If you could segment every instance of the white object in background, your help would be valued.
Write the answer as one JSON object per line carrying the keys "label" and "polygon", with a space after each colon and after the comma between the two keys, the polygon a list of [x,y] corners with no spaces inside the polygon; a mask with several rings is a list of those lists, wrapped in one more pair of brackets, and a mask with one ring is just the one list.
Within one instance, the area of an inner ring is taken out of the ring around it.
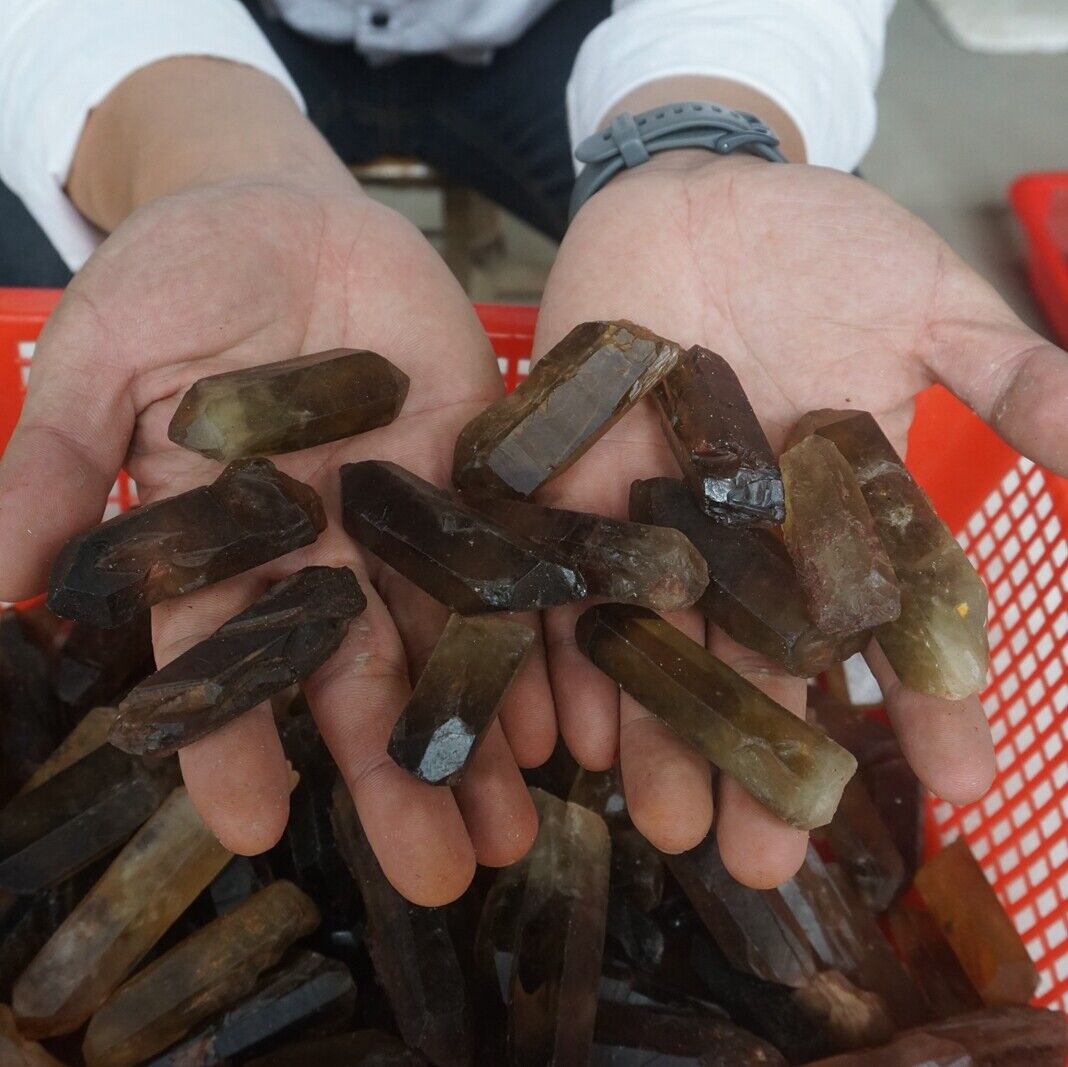
{"label": "white object in background", "polygon": [[956,42],[970,51],[993,53],[1053,53],[1068,50],[1068,0],[927,0]]}

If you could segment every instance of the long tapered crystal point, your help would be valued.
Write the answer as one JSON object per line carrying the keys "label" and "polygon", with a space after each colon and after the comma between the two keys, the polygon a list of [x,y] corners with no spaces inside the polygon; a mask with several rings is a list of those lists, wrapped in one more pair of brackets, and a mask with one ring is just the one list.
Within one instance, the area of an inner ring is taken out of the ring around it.
{"label": "long tapered crystal point", "polygon": [[106,628],[119,626],[154,604],[238,574],[315,541],[327,524],[321,501],[312,488],[283,474],[268,459],[252,459],[232,462],[213,483],[128,511],[68,541],[52,568],[47,604],[57,615]]}
{"label": "long tapered crystal point", "polygon": [[391,423],[399,413],[408,392],[409,378],[386,358],[368,350],[336,349],[202,378],[193,384],[183,397],[169,425],[168,436],[175,443],[213,459],[225,462],[245,457],[286,453],[349,437]]}
{"label": "long tapered crystal point", "polygon": [[794,441],[815,432],[833,443],[851,466],[900,585],[901,611],[897,619],[880,625],[876,634],[879,644],[904,686],[946,699],[961,699],[985,688],[988,660],[986,587],[964,553],[869,412],[824,410],[804,415],[793,432]]}
{"label": "long tapered crystal point", "polygon": [[541,485],[570,466],[675,366],[679,358],[678,346],[630,322],[587,322],[577,326],[532,367],[529,377],[510,394],[489,406],[464,427],[457,438],[453,467],[453,482],[465,493],[474,497],[497,496],[528,497]]}
{"label": "long tapered crystal point", "polygon": [[122,702],[110,735],[111,742],[129,753],[169,754],[208,734],[283,689],[306,678],[337,650],[352,620],[365,610],[367,600],[350,568],[307,567],[272,585],[251,607],[228,621],[211,635],[136,686]]}
{"label": "long tapered crystal point", "polygon": [[633,697],[722,770],[734,776],[746,790],[780,818],[794,826],[809,829],[830,822],[845,784],[856,770],[856,761],[846,750],[778,704],[659,616],[642,608],[608,604],[588,609],[579,619],[575,634],[580,650]]}

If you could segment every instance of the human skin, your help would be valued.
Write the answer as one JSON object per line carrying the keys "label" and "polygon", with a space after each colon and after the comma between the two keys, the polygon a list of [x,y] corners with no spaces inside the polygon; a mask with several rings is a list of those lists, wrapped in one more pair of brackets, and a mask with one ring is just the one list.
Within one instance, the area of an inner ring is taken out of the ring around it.
{"label": "human skin", "polygon": [[[353,566],[368,596],[369,607],[335,657],[306,683],[313,713],[350,789],[384,871],[402,893],[421,904],[442,904],[464,891],[478,862],[508,864],[530,847],[537,821],[516,765],[536,766],[550,753],[558,726],[581,764],[600,769],[619,757],[633,819],[656,845],[673,852],[697,843],[713,819],[709,767],[594,671],[573,649],[573,609],[546,615],[549,657],[532,653],[472,771],[455,791],[427,786],[408,777],[386,756],[386,739],[445,620],[445,610],[351,543],[340,528],[336,469],[346,461],[389,458],[445,486],[456,433],[502,389],[490,348],[463,293],[425,240],[399,216],[366,197],[278,83],[254,70],[210,59],[180,58],[148,66],[117,86],[86,124],[68,186],[75,205],[111,235],[75,278],[40,337],[23,417],[0,466],[0,597],[15,599],[37,592],[62,541],[97,521],[117,469],[125,463],[146,502],[210,481],[219,467],[168,442],[166,426],[185,388],[204,375],[343,345],[381,350],[410,375],[411,393],[397,422],[357,438],[280,458],[279,467],[319,488],[332,524],[316,544],[252,572],[152,609],[157,660],[167,663],[244,607],[271,581],[310,563]],[[1067,465],[1054,405],[1065,394],[1065,356],[1030,333],[923,225],[863,182],[830,171],[678,151],[616,178],[583,208],[564,242],[548,283],[535,346],[540,355],[578,320],[629,317],[686,344],[705,343],[733,361],[776,447],[795,416],[812,407],[848,405],[872,409],[900,445],[916,391],[936,377],[955,389],[1018,447],[1058,470]],[[289,810],[284,759],[268,709],[260,708],[181,752],[183,773],[198,810],[230,849],[252,853],[271,847]],[[993,773],[990,741],[976,700],[952,707],[902,692],[872,653],[903,743],[923,780],[949,799],[968,800],[982,792]],[[543,494],[546,499],[622,516],[630,480],[675,470],[651,413],[642,405]],[[804,839],[769,816],[726,779],[718,789],[717,824],[727,864],[743,881],[764,886],[788,876],[799,862]],[[634,110],[682,98],[714,99],[755,111],[779,128],[789,155],[801,159],[801,139],[784,114],[751,90],[712,80],[674,79],[646,87],[622,105]],[[803,712],[803,686],[713,632],[711,646],[785,705]],[[678,623],[697,636],[704,624],[686,615]]]}

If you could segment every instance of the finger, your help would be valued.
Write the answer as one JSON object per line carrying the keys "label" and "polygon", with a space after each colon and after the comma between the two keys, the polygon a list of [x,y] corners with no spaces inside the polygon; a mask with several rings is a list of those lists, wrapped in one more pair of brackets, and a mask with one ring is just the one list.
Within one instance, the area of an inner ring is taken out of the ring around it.
{"label": "finger", "polygon": [[[629,814],[637,829],[658,849],[671,855],[693,848],[706,837],[712,824],[713,812],[710,765],[705,758],[625,692],[620,697],[620,770]],[[694,612],[666,614],[666,619],[696,641],[704,641],[704,620]]]}
{"label": "finger", "polygon": [[965,804],[977,800],[986,793],[993,781],[996,765],[991,733],[979,699],[975,696],[956,701],[948,701],[910,690],[902,685],[877,643],[873,641],[865,653],[865,657],[883,692],[886,710],[907,760],[922,783],[937,795],[953,804]]}
{"label": "finger", "polygon": [[[265,851],[277,842],[285,828],[289,807],[289,785],[285,758],[268,705],[261,705],[179,752],[183,776],[194,806],[224,846],[236,853],[252,855]],[[153,608],[153,639],[157,664],[161,667],[183,654],[253,602],[264,591],[269,580],[263,572],[249,572],[227,581],[163,603]]]}
{"label": "finger", "polygon": [[553,694],[550,686],[542,617],[533,613],[523,613],[512,617],[535,630],[537,637],[501,704],[499,720],[515,760],[520,767],[531,768],[541,766],[552,755],[557,739],[557,722]]}
{"label": "finger", "polygon": [[538,821],[532,800],[499,724],[493,723],[465,775],[454,791],[455,796],[473,845],[478,863],[492,867],[508,866],[523,857],[531,846],[537,833]]}
{"label": "finger", "polygon": [[[28,393],[21,417],[0,463],[0,599],[19,600],[36,594],[44,588],[51,565],[65,541],[99,521],[129,442],[135,415],[131,400],[125,393],[126,377],[106,360],[109,351],[86,315],[79,315],[75,299],[66,295],[38,340]],[[49,372],[59,352],[65,355],[61,373]]]}
{"label": "finger", "polygon": [[[772,888],[793,877],[803,862],[808,840],[806,832],[790,826],[775,816],[730,776],[723,774],[719,780],[716,834],[725,868],[741,883],[754,888]],[[798,717],[804,718],[806,709],[806,681],[786,673],[769,659],[735,642],[716,627],[710,627],[709,650],[744,678]]]}
{"label": "finger", "polygon": [[340,770],[356,806],[363,827],[387,878],[404,897],[422,906],[440,906],[457,898],[468,887],[475,870],[475,852],[451,790],[422,783],[397,766],[388,755],[386,741],[410,694],[407,662],[399,635],[381,598],[362,572],[357,572],[369,602],[365,613],[352,624],[336,655],[306,680],[304,688],[321,733]]}

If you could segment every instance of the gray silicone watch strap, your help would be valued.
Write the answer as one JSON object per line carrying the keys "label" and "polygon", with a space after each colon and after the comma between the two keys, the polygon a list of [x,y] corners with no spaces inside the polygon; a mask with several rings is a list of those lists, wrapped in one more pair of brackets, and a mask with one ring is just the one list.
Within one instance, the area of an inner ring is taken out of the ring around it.
{"label": "gray silicone watch strap", "polygon": [[609,127],[586,138],[576,148],[575,157],[585,165],[576,180],[570,203],[569,217],[573,217],[581,205],[622,169],[637,166],[647,161],[653,153],[670,149],[697,147],[724,155],[743,150],[774,162],[786,162],[774,132],[753,115],[705,102],[682,102],[650,110],[635,116],[624,112],[614,118]]}

